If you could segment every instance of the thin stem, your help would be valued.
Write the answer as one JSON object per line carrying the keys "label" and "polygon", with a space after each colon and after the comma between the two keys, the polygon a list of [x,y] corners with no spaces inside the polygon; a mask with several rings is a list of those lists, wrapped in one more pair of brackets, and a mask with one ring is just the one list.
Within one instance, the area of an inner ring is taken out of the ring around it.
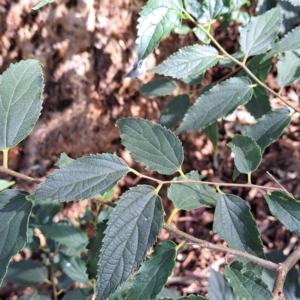
{"label": "thin stem", "polygon": [[186,177],[181,168],[181,165],[178,171],[183,179],[186,179]]}
{"label": "thin stem", "polygon": [[180,242],[181,243],[176,246],[176,250],[177,250],[182,247],[185,243],[187,241],[184,240]]}
{"label": "thin stem", "polygon": [[9,149],[5,149],[1,151],[3,151],[3,166],[6,168],[8,168],[8,153]]}
{"label": "thin stem", "polygon": [[129,168],[130,172],[134,173],[135,175],[139,177],[141,174],[137,171],[135,169]]}
{"label": "thin stem", "polygon": [[216,186],[216,190],[219,192],[217,193],[224,194],[220,189],[219,186]]}
{"label": "thin stem", "polygon": [[248,57],[246,54],[243,59],[242,63],[245,67]]}
{"label": "thin stem", "polygon": [[155,191],[156,196],[159,192],[163,184],[164,183],[160,183],[156,189],[155,190]]}
{"label": "thin stem", "polygon": [[39,184],[43,181],[41,181],[30,177],[14,171],[9,169],[5,168],[5,166],[0,166],[0,172],[4,173],[11,176],[19,178],[32,183]]}
{"label": "thin stem", "polygon": [[281,94],[284,87],[285,86],[281,86],[278,92],[278,96],[279,95]]}
{"label": "thin stem", "polygon": [[247,175],[248,182],[247,180],[248,184],[251,184],[251,174],[253,173],[249,172]]}
{"label": "thin stem", "polygon": [[171,223],[173,219],[173,218],[177,213],[178,212],[181,210],[177,208],[174,208],[174,209],[169,217],[167,221],[167,224],[171,224]]}

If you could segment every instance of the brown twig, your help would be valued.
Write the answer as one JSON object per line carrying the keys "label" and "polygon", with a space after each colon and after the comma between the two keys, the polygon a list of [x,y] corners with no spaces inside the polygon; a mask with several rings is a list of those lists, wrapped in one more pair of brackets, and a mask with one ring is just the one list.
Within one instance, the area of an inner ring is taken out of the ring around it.
{"label": "brown twig", "polygon": [[0,172],[4,173],[11,176],[19,178],[31,183],[40,184],[42,181],[33,178],[22,174],[9,169],[4,167],[5,166],[0,166]]}

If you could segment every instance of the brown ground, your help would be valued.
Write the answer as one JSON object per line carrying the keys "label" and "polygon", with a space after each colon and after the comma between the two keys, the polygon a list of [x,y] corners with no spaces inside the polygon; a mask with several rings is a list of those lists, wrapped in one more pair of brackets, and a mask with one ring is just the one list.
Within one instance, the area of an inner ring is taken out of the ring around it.
{"label": "brown ground", "polygon": [[[134,163],[120,144],[119,132],[115,124],[116,120],[125,116],[143,117],[156,122],[160,112],[171,97],[162,97],[155,99],[145,98],[138,90],[139,86],[153,78],[150,74],[140,79],[125,79],[124,75],[128,72],[135,58],[134,54],[137,14],[144,1],[132,0],[107,0],[93,1],[83,0],[57,1],[36,12],[30,9],[37,1],[17,1],[0,0],[0,74],[10,65],[22,59],[34,58],[39,60],[44,64],[45,84],[42,114],[31,135],[9,152],[9,168],[33,177],[44,179],[46,174],[54,171],[54,163],[62,151],[75,158],[92,153],[115,151],[137,170],[142,171],[143,167]],[[219,122],[220,139],[219,143],[218,170],[214,166],[212,143],[200,132],[181,135],[185,153],[183,172],[198,170],[207,180],[231,182],[233,163],[230,149],[226,145],[238,128],[238,124],[249,124],[254,121],[242,107],[233,115]],[[269,147],[265,153],[263,162],[258,171],[253,173],[253,182],[262,185],[275,185],[274,181],[266,174],[267,170],[274,175],[295,198],[300,198],[300,174],[299,119],[294,118],[292,123],[279,141]],[[168,286],[179,291],[184,295],[191,293],[205,294],[210,265],[222,269],[227,258],[222,254],[188,245],[180,249],[175,270]],[[261,232],[266,251],[277,249],[289,253],[298,240],[277,221],[270,214],[260,191],[224,187],[223,192],[231,192],[249,201]],[[182,212],[173,219],[179,228],[200,238],[205,236],[207,240],[221,244],[225,243],[212,233],[213,210],[201,208],[191,212]],[[186,36],[173,35],[162,42],[159,48],[147,58],[147,66],[154,66],[179,48],[196,42],[196,38],[191,33]],[[237,40],[238,36],[237,26],[233,23],[226,32],[220,32],[217,22],[214,27],[217,40],[231,53],[238,50]],[[67,205],[59,217],[73,220],[84,212],[84,207],[91,202],[85,201]],[[5,285],[0,291],[0,298],[13,300],[18,295],[29,292],[11,285]],[[206,73],[205,83],[210,83],[222,77],[228,70],[220,70],[216,67]],[[139,182],[133,177],[128,176],[120,184],[114,199],[129,187]],[[35,187],[16,179],[16,188],[32,191]],[[293,88],[282,92],[297,105],[297,96]],[[165,209],[167,216],[172,209],[171,203],[164,199]],[[266,79],[272,88],[277,88],[272,74]],[[274,98],[271,102],[274,108],[282,105]],[[240,176],[236,182],[246,182],[246,177]],[[162,232],[161,239],[168,238],[167,232]],[[182,89],[189,91],[186,85],[181,84]],[[164,189],[161,196],[165,196]]]}

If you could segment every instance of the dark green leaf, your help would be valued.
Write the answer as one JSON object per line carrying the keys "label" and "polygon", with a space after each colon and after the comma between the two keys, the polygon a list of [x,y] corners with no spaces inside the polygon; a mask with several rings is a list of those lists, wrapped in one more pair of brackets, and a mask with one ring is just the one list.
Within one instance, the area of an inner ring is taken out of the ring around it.
{"label": "dark green leaf", "polygon": [[163,109],[159,118],[158,123],[165,127],[169,129],[174,128],[183,117],[190,105],[190,99],[188,95],[184,94],[183,95],[179,95],[171,99],[167,105]]}
{"label": "dark green leaf", "polygon": [[[219,64],[221,68],[226,68],[224,67],[233,68],[236,64],[231,59],[225,56],[223,56],[223,57],[219,59]],[[243,52],[239,51],[230,55],[234,57],[234,58],[240,61],[241,61],[244,56]]]}
{"label": "dark green leaf", "polygon": [[155,299],[166,283],[168,278],[172,272],[175,267],[176,249],[176,244],[171,241],[165,241],[160,244],[156,247],[154,252],[149,257],[141,266],[138,273],[135,276],[133,280],[129,291],[126,297],[127,300],[134,300]]}
{"label": "dark green leaf", "polygon": [[182,79],[182,81],[190,85],[194,85],[199,84],[203,81],[204,77],[204,74],[196,75],[198,76],[192,76],[191,74],[186,77]]}
{"label": "dark green leaf", "polygon": [[236,298],[232,290],[224,276],[218,272],[217,273],[214,269],[210,268],[210,274],[209,281],[207,289],[209,296],[210,300],[236,300]]}
{"label": "dark green leaf", "polygon": [[169,36],[169,35],[173,29],[181,25],[182,11],[182,4],[181,0],[168,0],[164,1],[156,0],[151,0],[147,2],[147,5],[142,8],[138,22],[138,37],[136,41],[137,46],[136,48],[136,52],[139,59],[143,59],[147,57],[154,49],[158,47],[160,41],[165,37]]}
{"label": "dark green leaf", "polygon": [[25,247],[29,249],[30,249],[31,252],[33,252],[37,251],[40,245],[40,238],[34,235],[34,229],[31,227],[29,227],[27,231],[27,242]]}
{"label": "dark green leaf", "polygon": [[173,299],[181,296],[180,295],[176,290],[175,290],[167,288],[163,288],[161,292],[158,294],[156,298],[157,300],[162,298],[163,297],[167,297],[169,299]]}
{"label": "dark green leaf", "polygon": [[145,185],[141,185],[133,188],[123,194],[120,199],[110,218],[105,234],[100,257],[97,285],[97,300],[104,300],[112,293],[116,290],[118,286],[128,278],[143,260],[146,253],[155,241],[162,227],[163,221],[163,209],[160,197],[155,192],[153,187]]}
{"label": "dark green leaf", "polygon": [[278,61],[276,65],[278,73],[277,82],[279,86],[285,86],[289,85],[299,78],[300,76],[300,59],[299,54],[295,51],[287,51],[282,55],[278,57]]}
{"label": "dark green leaf", "polygon": [[274,299],[266,284],[258,277],[257,277],[255,273],[251,271],[243,272],[243,263],[236,261],[229,266],[225,266],[225,275],[234,291],[235,295],[240,299],[255,300],[269,300]]}
{"label": "dark green leaf", "polygon": [[248,174],[252,172],[257,169],[261,162],[262,158],[261,154],[261,150],[259,146],[252,137],[248,136],[235,135],[230,145],[230,149],[231,147],[234,154],[234,162],[239,172],[244,174]]}
{"label": "dark green leaf", "polygon": [[124,300],[129,289],[131,284],[132,280],[129,279],[120,285],[118,289],[112,294],[109,296],[108,300]]}
{"label": "dark green leaf", "polygon": [[37,10],[42,7],[48,4],[55,2],[55,0],[44,0],[40,1],[37,5],[32,8],[33,10]]}
{"label": "dark green leaf", "polygon": [[180,167],[183,161],[183,151],[181,143],[174,133],[159,125],[143,119],[128,118],[118,119],[116,125],[120,128],[121,134],[121,142],[129,151],[134,160],[142,163],[146,165],[146,169],[156,171],[162,174],[166,174],[167,175],[175,173]]}
{"label": "dark green leaf", "polygon": [[73,201],[87,199],[102,194],[111,190],[117,183],[129,170],[127,164],[120,158],[112,154],[98,154],[96,155],[84,156],[62,167],[54,173],[48,176],[46,181],[40,184],[39,188],[35,190],[31,197],[34,200],[43,199],[47,199],[65,201]]}
{"label": "dark green leaf", "polygon": [[51,296],[48,294],[44,292],[40,291],[35,291],[35,292],[28,294],[22,296],[17,299],[19,300],[51,300]]}
{"label": "dark green leaf", "polygon": [[86,223],[92,221],[93,221],[94,215],[93,211],[91,210],[90,205],[87,205],[85,208],[85,215],[84,213],[83,217],[76,218],[76,221],[82,224],[82,223]]}
{"label": "dark green leaf", "polygon": [[92,295],[93,293],[93,288],[83,288],[81,289],[77,289],[73,290],[65,295],[62,299],[63,300],[83,300],[87,299],[87,297]]}
{"label": "dark green leaf", "polygon": [[293,5],[289,2],[285,0],[279,0],[277,4],[278,8],[279,6],[281,10],[283,15],[283,21],[281,29],[281,32],[284,34],[293,28],[298,18],[300,12],[300,8],[299,6],[297,7]]}
{"label": "dark green leaf", "polygon": [[225,5],[224,0],[204,0],[203,3],[203,10],[206,14],[210,20],[218,18],[222,13],[226,13],[228,10]]}
{"label": "dark green leaf", "polygon": [[263,195],[267,202],[270,210],[273,215],[278,218],[281,223],[283,223],[286,228],[298,235],[300,235],[300,203],[293,198],[279,191],[275,191],[275,192]]}
{"label": "dark green leaf", "polygon": [[[173,300],[208,300],[210,299],[201,296],[191,295],[186,297],[180,297]],[[166,298],[162,299],[160,300],[165,300]]]}
{"label": "dark green leaf", "polygon": [[37,226],[39,225],[52,224],[52,221],[55,215],[62,209],[62,205],[57,201],[47,200],[43,199],[45,200],[38,200],[34,201],[33,205],[33,213],[35,215],[31,217],[31,225],[32,223]]}
{"label": "dark green leaf", "polygon": [[[210,207],[216,206],[219,199],[219,195],[215,189],[205,184],[195,183],[173,183],[168,189],[168,198],[173,201],[175,207],[179,209],[190,210],[198,208],[203,206]],[[193,171],[185,175],[188,178],[186,179],[200,181],[200,177],[197,171]],[[174,181],[183,180],[183,177],[177,177],[172,180]]]}
{"label": "dark green leaf", "polygon": [[155,97],[159,96],[163,96],[172,94],[177,88],[177,87],[176,83],[172,80],[165,78],[160,78],[149,82],[145,84],[140,87],[140,91],[145,95],[150,97],[151,96]]}
{"label": "dark green leaf", "polygon": [[176,132],[181,133],[187,131],[195,131],[207,127],[218,119],[226,116],[239,106],[248,102],[252,98],[253,89],[249,87],[250,81],[246,78],[231,78],[217,85],[199,97],[194,105],[189,109],[184,118],[182,124]]}
{"label": "dark green leaf", "polygon": [[289,124],[292,118],[289,115],[289,109],[285,108],[281,108],[269,112],[261,117],[263,118],[258,119],[256,124],[252,125],[249,129],[244,132],[244,134],[253,138],[260,147],[262,152],[266,149],[265,148],[278,139],[284,130]]}
{"label": "dark green leaf", "polygon": [[74,159],[70,158],[64,151],[60,156],[55,164],[57,166],[61,168],[62,167],[66,166],[71,163],[74,162]]}
{"label": "dark green leaf", "polygon": [[11,181],[3,180],[0,179],[0,192],[15,184],[15,181]]}
{"label": "dark green leaf", "polygon": [[72,280],[65,272],[61,272],[63,273],[57,278],[58,280],[58,284],[57,286],[59,290],[62,289],[66,289],[70,287],[74,282],[74,280]]}
{"label": "dark green leaf", "polygon": [[88,257],[86,262],[87,272],[89,279],[97,278],[98,262],[102,245],[102,241],[104,237],[104,232],[107,226],[106,222],[103,223],[98,223],[96,229],[96,236],[91,238],[90,239],[89,243],[86,248],[88,249]]}
{"label": "dark green leaf", "polygon": [[44,282],[48,277],[48,272],[47,268],[38,262],[31,260],[21,260],[16,262],[12,262],[9,266],[6,277],[5,279],[9,282],[17,284],[23,286],[37,286]]}
{"label": "dark green leaf", "polygon": [[9,149],[16,145],[26,137],[32,130],[39,117],[42,107],[41,96],[43,89],[43,75],[40,63],[36,60],[30,59],[15,64],[11,64],[9,68],[2,74],[0,84],[0,150]]}
{"label": "dark green leaf", "polygon": [[[222,238],[226,241],[229,247],[238,250],[247,252],[258,257],[265,258],[263,251],[263,246],[257,226],[255,221],[246,202],[238,196],[227,194],[222,194],[215,209],[215,220],[213,226],[213,230]],[[247,266],[248,269],[253,268],[256,273],[260,274],[263,268],[248,261]]]}
{"label": "dark green leaf", "polygon": [[79,252],[84,251],[88,242],[88,238],[86,233],[79,228],[70,223],[60,222],[61,223],[56,223],[49,225],[42,225],[38,227],[44,235],[48,238],[52,239],[57,242],[61,244],[65,245]]}
{"label": "dark green leaf", "polygon": [[288,1],[294,5],[296,6],[300,6],[300,1],[298,0],[286,0]]}
{"label": "dark green leaf", "polygon": [[258,0],[257,7],[256,6],[256,11],[257,11],[259,15],[264,13],[273,8],[276,7],[277,1],[278,0]]}
{"label": "dark green leaf", "polygon": [[179,51],[171,55],[169,58],[153,69],[148,70],[147,72],[151,72],[180,79],[185,79],[188,75],[194,77],[199,75],[203,73],[208,69],[215,65],[218,61],[218,52],[215,48],[211,46],[201,45],[196,44],[196,45],[186,47],[179,49]]}
{"label": "dark green leaf", "polygon": [[109,220],[110,218],[111,213],[113,212],[113,208],[112,207],[108,207],[106,208],[102,211],[100,213],[97,219],[98,224],[99,223],[104,221],[105,220]]}
{"label": "dark green leaf", "polygon": [[14,190],[6,190],[0,193],[0,220],[1,218],[0,227],[0,287],[7,270],[10,259],[21,250],[23,249],[27,241],[28,222],[32,207],[32,202],[26,200],[27,193],[22,191]]}
{"label": "dark green leaf", "polygon": [[218,133],[218,122],[216,121],[207,127],[203,129],[204,134],[205,133],[212,143],[214,148],[214,151],[217,151],[217,146],[219,134]]}

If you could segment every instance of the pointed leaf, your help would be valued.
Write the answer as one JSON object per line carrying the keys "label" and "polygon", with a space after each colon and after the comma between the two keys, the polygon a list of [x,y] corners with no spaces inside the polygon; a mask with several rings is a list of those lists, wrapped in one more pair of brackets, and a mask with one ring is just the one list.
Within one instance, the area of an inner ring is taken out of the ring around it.
{"label": "pointed leaf", "polygon": [[49,175],[46,181],[40,184],[39,188],[35,190],[31,197],[34,200],[43,199],[47,199],[65,201],[73,201],[87,199],[102,194],[111,190],[117,183],[129,170],[127,164],[120,158],[115,155],[109,154],[98,154],[96,155],[84,156],[62,167],[53,174]]}
{"label": "pointed leaf", "polygon": [[197,76],[203,73],[207,70],[218,63],[218,52],[215,48],[211,46],[201,45],[195,45],[186,47],[179,49],[179,51],[171,55],[168,59],[164,61],[158,66],[153,69],[148,70],[147,72],[151,72],[180,79],[184,79],[188,76]]}
{"label": "pointed leaf", "polygon": [[176,244],[171,241],[165,241],[157,246],[154,252],[149,257],[142,265],[133,280],[129,291],[126,297],[126,300],[134,300],[155,299],[166,283],[168,278],[172,272],[175,267],[176,249]]}
{"label": "pointed leaf", "polygon": [[37,10],[42,7],[48,4],[55,2],[55,0],[43,0],[41,1],[31,9],[36,10]]}
{"label": "pointed leaf", "polygon": [[152,170],[167,175],[175,173],[179,168],[183,161],[183,151],[181,143],[174,133],[159,125],[143,119],[128,118],[124,118],[117,121],[116,124],[120,129],[121,133],[121,142],[129,151],[135,161],[145,164],[147,170]]}
{"label": "pointed leaf", "polygon": [[173,29],[181,25],[182,9],[182,4],[181,0],[167,0],[163,1],[157,0],[151,0],[147,2],[147,5],[142,8],[138,22],[138,37],[136,41],[137,46],[136,48],[136,52],[139,59],[143,59],[147,57],[154,49],[158,47],[159,42],[165,37],[169,36],[169,35]]}
{"label": "pointed leaf", "polygon": [[103,242],[99,263],[99,267],[97,285],[97,300],[104,300],[112,293],[116,290],[118,286],[128,278],[143,260],[146,253],[155,241],[162,227],[163,221],[163,209],[160,197],[155,192],[153,187],[145,185],[140,185],[131,189],[122,195],[110,218]]}
{"label": "pointed leaf", "polygon": [[293,198],[281,192],[275,191],[275,192],[263,195],[267,202],[272,215],[279,219],[281,223],[283,223],[285,227],[294,233],[300,236],[300,203]]}
{"label": "pointed leaf", "polygon": [[173,93],[177,88],[177,87],[176,83],[172,80],[165,78],[160,78],[149,82],[145,84],[140,87],[140,91],[145,95],[150,97],[153,96],[153,97],[169,95]]}
{"label": "pointed leaf", "polygon": [[276,141],[280,136],[283,132],[285,128],[290,124],[291,118],[289,115],[289,109],[285,108],[281,108],[269,112],[261,117],[263,118],[258,119],[256,124],[252,125],[249,129],[244,132],[244,134],[253,138],[260,147],[262,152],[272,143]]}
{"label": "pointed leaf", "polygon": [[190,105],[190,99],[188,95],[184,94],[183,95],[179,95],[171,99],[167,105],[163,109],[159,118],[158,123],[165,127],[169,129],[174,128],[183,117]]}
{"label": "pointed leaf", "polygon": [[102,245],[102,243],[104,236],[104,232],[107,226],[107,222],[103,222],[105,223],[98,223],[96,229],[96,236],[91,238],[90,239],[89,243],[86,248],[88,249],[88,257],[86,261],[87,272],[89,279],[97,278],[98,262]]}
{"label": "pointed leaf", "polygon": [[0,192],[15,184],[15,181],[11,181],[3,180],[0,179]]}
{"label": "pointed leaf", "polygon": [[257,277],[255,273],[251,271],[243,272],[243,264],[235,260],[230,266],[225,266],[225,275],[234,291],[235,295],[240,299],[255,300],[269,300],[274,299],[266,284],[258,277]]}
{"label": "pointed leaf", "polygon": [[15,64],[11,64],[9,68],[2,74],[0,84],[0,150],[11,148],[16,145],[26,137],[32,130],[39,117],[42,107],[41,96],[43,89],[43,75],[40,63],[36,60],[30,59]]}
{"label": "pointed leaf", "polygon": [[61,223],[56,223],[49,225],[43,225],[37,226],[45,236],[59,243],[69,247],[79,252],[84,251],[88,242],[88,238],[86,233],[79,228],[70,223],[60,222]]}
{"label": "pointed leaf", "polygon": [[[190,183],[186,182],[186,183],[172,183],[167,192],[169,199],[173,202],[175,207],[179,209],[192,210],[203,206],[210,207],[216,206],[219,199],[219,195],[215,189],[205,184],[195,183]],[[187,174],[186,173],[186,178],[190,180],[200,181],[200,177],[197,171],[193,171]],[[173,179],[174,182],[184,179],[181,176]]]}
{"label": "pointed leaf", "polygon": [[250,81],[246,78],[231,78],[217,85],[199,97],[193,106],[189,109],[184,118],[182,124],[176,132],[180,133],[188,131],[195,131],[207,127],[218,119],[226,116],[234,110],[240,105],[247,103],[252,98],[253,89],[249,87]]}
{"label": "pointed leaf", "polygon": [[252,172],[257,169],[261,162],[262,158],[261,154],[261,150],[259,146],[254,139],[248,136],[235,135],[230,145],[230,149],[231,147],[234,154],[234,162],[236,167],[239,172],[244,174],[248,174]]}
{"label": "pointed leaf", "polygon": [[[244,200],[237,196],[228,194],[222,194],[215,210],[215,220],[213,226],[213,230],[222,238],[226,241],[229,247],[238,250],[247,252],[258,257],[265,258],[263,251],[263,246],[257,226],[257,225],[250,211],[249,207]],[[247,268],[253,269],[259,275],[263,268],[248,261]]]}
{"label": "pointed leaf", "polygon": [[9,266],[8,271],[5,279],[9,282],[17,284],[23,286],[37,286],[43,283],[48,277],[48,271],[46,267],[40,263],[32,260],[22,260],[13,262]]}
{"label": "pointed leaf", "polygon": [[249,56],[252,55],[257,55],[265,52],[270,49],[276,38],[281,26],[282,18],[281,10],[277,7],[270,10],[263,14],[256,17],[252,17],[249,23],[244,27],[240,31],[240,44],[244,53]]}
{"label": "pointed leaf", "polygon": [[68,165],[69,164],[75,161],[73,160],[75,159],[70,158],[64,151],[63,153],[61,153],[59,158],[55,164],[57,166],[61,168]]}
{"label": "pointed leaf", "polygon": [[282,39],[276,44],[273,47],[270,52],[265,55],[263,59],[263,61],[272,57],[276,54],[280,52],[284,52],[294,50],[296,50],[300,48],[300,26],[298,26],[288,33],[284,35]]}
{"label": "pointed leaf", "polygon": [[289,85],[299,78],[300,76],[300,59],[299,55],[300,51],[298,49],[297,53],[296,51],[288,51],[283,54],[285,55],[279,56],[278,61],[276,65],[278,73],[277,82],[279,86],[285,86]]}
{"label": "pointed leaf", "polygon": [[[277,4],[281,9],[283,16],[283,22],[281,28],[281,32],[284,34],[288,31],[292,29],[296,23],[297,20],[300,12],[300,7],[292,5],[290,2],[284,0],[280,0]],[[298,1],[300,0],[295,0]]]}
{"label": "pointed leaf", "polygon": [[51,296],[48,294],[44,292],[39,291],[35,291],[35,292],[28,294],[22,296],[17,299],[19,300],[51,300]]}
{"label": "pointed leaf", "polygon": [[80,288],[82,289],[78,289],[72,290],[73,291],[67,293],[62,299],[63,300],[81,300],[90,299],[86,297],[93,295],[93,288]]}
{"label": "pointed leaf", "polygon": [[207,127],[203,129],[203,131],[210,140],[212,142],[214,149],[214,151],[217,151],[217,145],[219,136],[218,131],[218,122],[216,121]]}
{"label": "pointed leaf", "polygon": [[108,297],[108,300],[124,300],[130,287],[132,280],[130,279],[128,279],[120,285],[118,289],[112,294]]}
{"label": "pointed leaf", "polygon": [[26,200],[27,193],[22,191],[14,190],[7,190],[0,193],[0,220],[1,218],[0,227],[0,287],[7,270],[7,268],[11,258],[24,248],[27,241],[28,222],[32,207],[32,202]]}

